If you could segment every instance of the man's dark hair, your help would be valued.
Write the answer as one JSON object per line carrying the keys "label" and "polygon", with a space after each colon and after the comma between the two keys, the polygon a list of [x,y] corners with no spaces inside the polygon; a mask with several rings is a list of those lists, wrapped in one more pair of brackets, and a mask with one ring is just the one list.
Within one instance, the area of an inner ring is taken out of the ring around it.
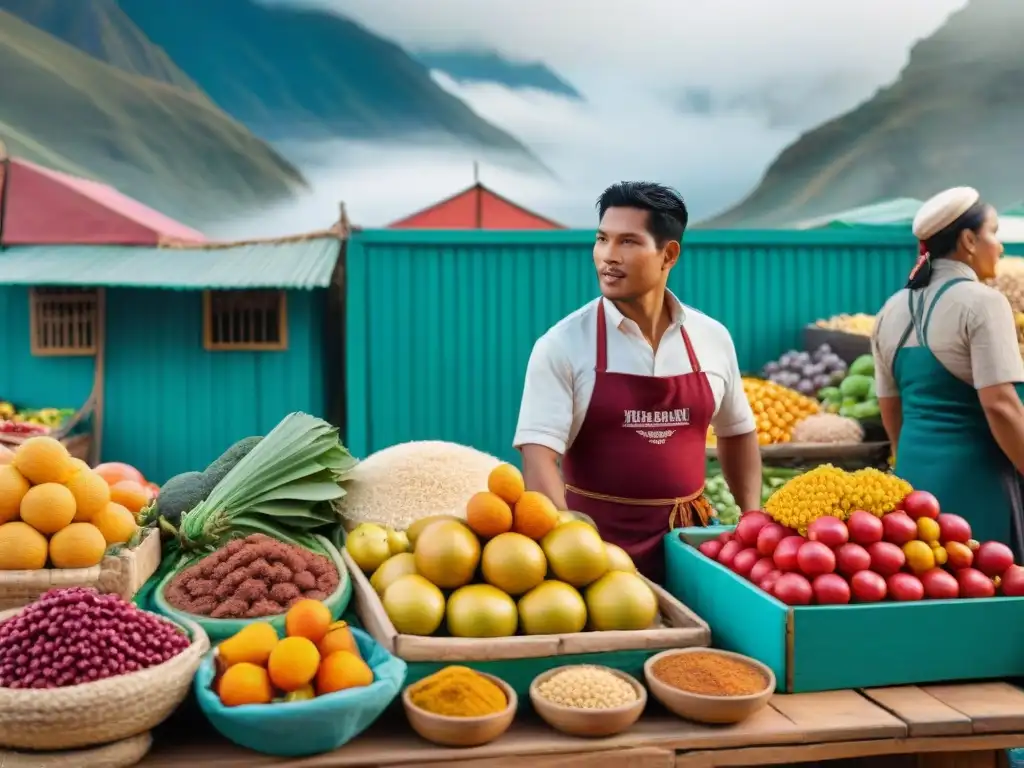
{"label": "man's dark hair", "polygon": [[656,183],[641,181],[623,181],[610,186],[602,193],[597,202],[597,208],[601,219],[609,208],[618,207],[634,208],[647,211],[648,215],[647,229],[660,249],[667,243],[674,240],[681,242],[683,234],[688,223],[688,212],[684,201],[679,192],[672,188]]}

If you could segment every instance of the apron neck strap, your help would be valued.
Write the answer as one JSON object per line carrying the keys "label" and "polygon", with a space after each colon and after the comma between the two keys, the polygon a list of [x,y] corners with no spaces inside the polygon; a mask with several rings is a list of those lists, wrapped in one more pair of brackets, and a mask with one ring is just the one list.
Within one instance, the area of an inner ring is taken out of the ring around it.
{"label": "apron neck strap", "polygon": [[[607,369],[607,334],[606,317],[604,307],[604,298],[598,300],[597,314],[596,351],[596,372],[605,373]],[[689,336],[684,326],[680,325],[681,336],[685,345],[693,373],[700,373],[701,369],[699,361]]]}

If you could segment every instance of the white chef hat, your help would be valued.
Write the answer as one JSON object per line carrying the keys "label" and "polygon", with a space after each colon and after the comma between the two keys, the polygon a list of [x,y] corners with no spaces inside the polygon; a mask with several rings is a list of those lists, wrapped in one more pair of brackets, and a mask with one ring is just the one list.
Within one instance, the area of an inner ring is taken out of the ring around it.
{"label": "white chef hat", "polygon": [[914,236],[920,241],[925,241],[931,238],[953,223],[980,200],[980,194],[976,189],[969,187],[954,187],[941,192],[928,200],[923,204],[914,218],[912,228]]}

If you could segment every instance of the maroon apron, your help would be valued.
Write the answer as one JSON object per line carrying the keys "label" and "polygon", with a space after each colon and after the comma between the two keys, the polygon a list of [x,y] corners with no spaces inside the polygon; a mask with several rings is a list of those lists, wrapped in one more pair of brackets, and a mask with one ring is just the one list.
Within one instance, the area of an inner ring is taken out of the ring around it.
{"label": "maroon apron", "polygon": [[580,431],[561,461],[568,507],[592,517],[604,540],[623,547],[643,574],[660,584],[664,575],[663,538],[668,531],[679,526],[707,525],[712,508],[704,496],[706,435],[716,405],[707,375],[703,373],[685,328],[680,327],[693,372],[669,377],[660,377],[607,372],[607,330],[602,299],[597,308],[597,363],[593,394]]}

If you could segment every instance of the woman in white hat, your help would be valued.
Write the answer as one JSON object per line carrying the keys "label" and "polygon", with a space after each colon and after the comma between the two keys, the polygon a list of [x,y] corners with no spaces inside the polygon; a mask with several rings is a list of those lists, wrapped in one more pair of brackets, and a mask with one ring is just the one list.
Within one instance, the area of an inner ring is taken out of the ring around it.
{"label": "woman in white hat", "polygon": [[944,191],[926,202],[913,220],[913,232],[920,242],[920,256],[905,288],[890,298],[877,317],[872,343],[881,416],[896,455],[895,473],[915,487],[935,494],[944,512],[959,514],[971,523],[975,539],[1000,541],[1012,545],[1020,562],[1024,561],[1024,517],[1019,478],[1024,469],[1024,408],[1016,387],[1024,382],[1024,371],[1012,311],[1006,297],[982,282],[993,277],[1004,248],[997,237],[998,217],[973,188],[961,187]]}

